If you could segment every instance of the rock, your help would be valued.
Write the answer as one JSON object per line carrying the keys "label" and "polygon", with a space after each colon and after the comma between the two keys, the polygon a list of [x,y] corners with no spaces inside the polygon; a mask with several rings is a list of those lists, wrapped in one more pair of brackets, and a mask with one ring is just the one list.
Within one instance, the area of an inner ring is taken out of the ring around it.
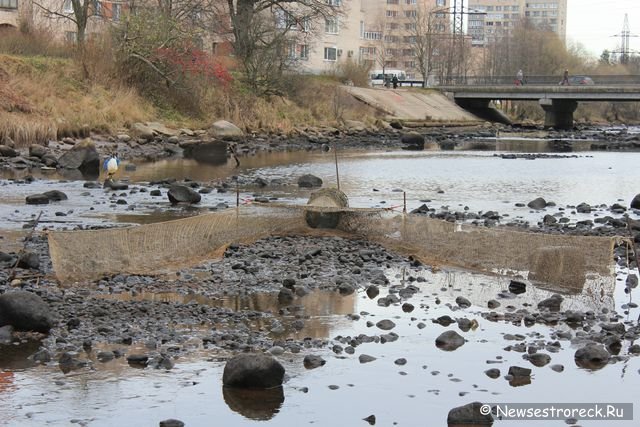
{"label": "rock", "polygon": [[384,319],[376,323],[376,325],[379,329],[386,330],[390,330],[394,328],[396,326],[394,322],[388,319]]}
{"label": "rock", "polygon": [[451,318],[451,317],[447,315],[445,315],[438,317],[439,318],[433,320],[433,323],[437,323],[441,325],[446,327],[453,323],[455,323],[455,320]]}
{"label": "rock", "polygon": [[471,302],[466,298],[461,296],[458,296],[455,301],[458,306],[462,308],[467,308],[471,306]]}
{"label": "rock", "polygon": [[435,341],[437,347],[442,350],[447,351],[453,351],[462,346],[465,342],[464,338],[455,331],[450,330],[444,332],[437,337]]}
{"label": "rock", "polygon": [[172,204],[185,203],[199,203],[201,200],[201,196],[199,193],[188,187],[183,185],[173,184],[170,188],[167,194],[169,200]]}
{"label": "rock", "polygon": [[537,367],[542,367],[546,365],[551,362],[551,358],[548,354],[540,353],[537,352],[535,353],[527,356],[528,361]]}
{"label": "rock", "polygon": [[59,201],[68,200],[68,196],[63,192],[58,190],[51,190],[43,193],[50,201]]}
{"label": "rock", "polygon": [[159,427],[184,427],[185,423],[179,420],[175,419],[169,419],[161,421],[160,420]]}
{"label": "rock", "polygon": [[26,196],[26,204],[33,205],[49,204],[50,199],[44,194],[34,194],[32,195]]}
{"label": "rock", "polygon": [[543,224],[546,225],[552,225],[557,223],[559,221],[552,215],[546,214],[543,219]]}
{"label": "rock", "polygon": [[122,133],[116,135],[116,139],[121,142],[128,143],[132,138],[131,136],[127,134]]}
{"label": "rock", "polygon": [[19,154],[16,150],[8,146],[4,145],[0,145],[0,157],[17,157]]}
{"label": "rock", "polygon": [[494,309],[500,307],[501,303],[496,300],[493,299],[488,301],[487,305],[489,309]]}
{"label": "rock", "polygon": [[97,353],[96,357],[99,361],[104,363],[112,360],[116,357],[112,351],[101,351]]}
{"label": "rock", "polygon": [[33,157],[36,157],[41,159],[43,156],[47,154],[47,148],[41,145],[37,144],[31,144],[29,148],[29,155]]}
{"label": "rock", "polygon": [[149,359],[148,355],[144,354],[132,354],[126,357],[126,359],[129,365],[133,367],[141,367],[143,368],[147,366],[147,361],[148,363]]}
{"label": "rock", "polygon": [[564,366],[561,364],[555,364],[551,366],[551,369],[556,372],[563,372],[564,370]]}
{"label": "rock", "polygon": [[481,410],[483,404],[479,402],[475,402],[462,406],[453,408],[449,412],[447,418],[447,423],[450,425],[462,425],[485,426],[489,426],[493,425],[493,418],[491,414],[484,414]]}
{"label": "rock", "polygon": [[528,368],[524,368],[516,366],[511,366],[508,371],[508,375],[514,377],[530,377],[532,371]]}
{"label": "rock", "polygon": [[211,134],[216,137],[225,140],[236,140],[241,138],[245,135],[240,128],[229,122],[224,120],[221,120],[214,122],[211,128]]}
{"label": "rock", "polygon": [[159,189],[154,189],[149,192],[149,195],[155,197],[163,195]]}
{"label": "rock", "polygon": [[344,296],[352,294],[355,290],[354,286],[352,284],[348,283],[341,283],[338,288],[339,293]]}
{"label": "rock", "polygon": [[367,296],[371,299],[373,299],[377,297],[379,295],[379,291],[378,287],[374,285],[371,285],[367,287],[366,292]]}
{"label": "rock", "polygon": [[128,184],[113,180],[112,178],[109,178],[104,181],[103,188],[106,189],[110,189],[116,191],[120,191],[127,190],[128,188]]}
{"label": "rock", "polygon": [[391,128],[401,130],[399,129],[403,129],[403,126],[401,122],[397,120],[392,120],[389,124]]}
{"label": "rock", "polygon": [[365,421],[370,425],[375,425],[376,423],[376,419],[375,415],[372,414],[362,419]]}
{"label": "rock", "polygon": [[306,369],[314,369],[325,365],[327,363],[326,362],[322,357],[314,355],[306,355],[303,360],[303,364]]}
{"label": "rock", "polygon": [[551,297],[539,302],[537,306],[539,310],[540,309],[545,308],[551,311],[559,311],[563,298],[558,294],[553,294]]}
{"label": "rock", "polygon": [[143,140],[150,141],[154,139],[155,135],[154,131],[148,126],[142,123],[137,122],[132,125],[130,129],[132,134],[137,137]]}
{"label": "rock", "polygon": [[545,208],[547,206],[547,202],[543,198],[539,197],[529,202],[527,205],[530,208],[538,210]]}
{"label": "rock", "polygon": [[632,200],[630,204],[630,207],[633,209],[640,209],[640,194],[637,194]]}
{"label": "rock", "polygon": [[262,389],[276,387],[282,385],[285,371],[283,366],[273,357],[259,353],[245,353],[235,356],[226,363],[223,374],[223,385],[227,387],[242,388],[257,388]]}
{"label": "rock", "polygon": [[298,186],[301,187],[306,188],[310,188],[321,187],[323,183],[322,179],[316,176],[309,174],[305,174],[298,178]]}
{"label": "rock", "polygon": [[526,292],[526,284],[522,282],[514,280],[511,280],[508,288],[511,293],[516,294],[522,294],[522,293]]}
{"label": "rock", "polygon": [[425,141],[424,136],[414,131],[403,134],[400,139],[402,143],[406,145],[403,149],[408,150],[412,150],[419,151],[424,149]]}
{"label": "rock", "polygon": [[583,202],[576,206],[576,211],[579,213],[591,213],[592,209],[592,207],[588,204]]}
{"label": "rock", "polygon": [[278,294],[278,302],[281,304],[290,304],[294,299],[294,293],[292,289],[286,288],[281,288]]}
{"label": "rock", "polygon": [[346,129],[351,130],[349,131],[361,132],[366,130],[366,127],[363,122],[355,120],[344,120],[344,124]]}
{"label": "rock", "polygon": [[70,169],[78,169],[84,174],[92,176],[99,176],[100,168],[100,157],[95,145],[91,140],[87,139],[75,145],[69,150],[64,153],[58,160],[58,165],[63,168]]}
{"label": "rock", "polygon": [[491,368],[493,369],[489,369],[484,372],[489,378],[495,379],[499,378],[501,374],[500,370],[496,368]]}
{"label": "rock", "polygon": [[575,354],[574,358],[576,365],[584,369],[597,370],[607,365],[611,356],[609,352],[601,344],[591,343],[582,348],[578,349]]}
{"label": "rock", "polygon": [[372,356],[365,354],[361,354],[359,357],[359,362],[362,364],[371,362],[376,360],[376,358]]}
{"label": "rock", "polygon": [[172,129],[167,128],[165,125],[157,122],[149,122],[145,125],[154,132],[161,135],[170,137],[179,135],[179,131]]}
{"label": "rock", "polygon": [[24,269],[38,269],[40,264],[40,259],[38,254],[30,251],[25,251],[19,258],[17,266]]}
{"label": "rock", "polygon": [[15,330],[22,331],[32,331],[46,333],[53,327],[55,323],[49,307],[42,298],[33,293],[25,291],[11,291],[0,295],[0,326],[11,325]]}

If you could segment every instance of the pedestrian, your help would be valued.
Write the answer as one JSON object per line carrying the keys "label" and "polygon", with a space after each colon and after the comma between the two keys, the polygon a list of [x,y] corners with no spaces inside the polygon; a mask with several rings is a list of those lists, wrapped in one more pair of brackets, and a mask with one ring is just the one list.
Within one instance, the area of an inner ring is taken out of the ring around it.
{"label": "pedestrian", "polygon": [[569,74],[568,69],[565,69],[563,76],[563,81],[562,79],[561,85],[570,85],[569,80]]}
{"label": "pedestrian", "polygon": [[523,72],[521,69],[519,69],[516,75],[516,86],[522,86],[524,81],[524,77]]}
{"label": "pedestrian", "polygon": [[397,89],[398,85],[398,78],[395,74],[392,79],[393,88],[396,89]]}

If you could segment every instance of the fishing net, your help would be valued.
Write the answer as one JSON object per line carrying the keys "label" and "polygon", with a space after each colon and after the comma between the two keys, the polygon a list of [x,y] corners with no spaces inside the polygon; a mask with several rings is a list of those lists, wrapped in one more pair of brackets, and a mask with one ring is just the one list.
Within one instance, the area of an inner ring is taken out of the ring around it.
{"label": "fishing net", "polygon": [[[614,238],[556,235],[463,225],[416,215],[399,214],[385,210],[322,206],[301,206],[266,204],[248,206],[177,220],[131,227],[88,231],[51,231],[48,235],[51,257],[56,277],[63,282],[89,280],[118,273],[153,274],[196,264],[202,260],[220,257],[229,243],[249,243],[270,235],[311,235],[315,233],[336,234],[375,241],[388,248],[414,257],[432,265],[441,264],[506,275],[516,274],[531,280],[579,291],[591,273],[611,277]],[[330,218],[331,230],[308,227],[309,211]]]}

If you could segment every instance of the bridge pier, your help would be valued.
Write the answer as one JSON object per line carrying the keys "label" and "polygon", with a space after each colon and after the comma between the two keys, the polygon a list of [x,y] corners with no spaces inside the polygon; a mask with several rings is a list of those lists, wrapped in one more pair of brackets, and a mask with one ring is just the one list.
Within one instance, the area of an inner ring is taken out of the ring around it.
{"label": "bridge pier", "polygon": [[467,111],[484,120],[492,122],[496,122],[511,125],[512,123],[508,116],[501,111],[495,108],[491,103],[491,99],[478,99],[454,98],[456,104]]}
{"label": "bridge pier", "polygon": [[573,128],[573,114],[576,109],[578,104],[577,101],[568,99],[545,99],[539,99],[539,103],[545,112],[545,119],[544,126],[559,129],[567,130]]}

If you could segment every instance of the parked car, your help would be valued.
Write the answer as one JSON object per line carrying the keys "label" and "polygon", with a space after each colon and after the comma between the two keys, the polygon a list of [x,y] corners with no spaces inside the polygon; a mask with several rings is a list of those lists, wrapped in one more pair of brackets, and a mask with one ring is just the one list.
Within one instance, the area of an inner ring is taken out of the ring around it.
{"label": "parked car", "polygon": [[586,76],[571,76],[570,75],[569,80],[570,85],[595,85],[594,81],[590,77]]}

